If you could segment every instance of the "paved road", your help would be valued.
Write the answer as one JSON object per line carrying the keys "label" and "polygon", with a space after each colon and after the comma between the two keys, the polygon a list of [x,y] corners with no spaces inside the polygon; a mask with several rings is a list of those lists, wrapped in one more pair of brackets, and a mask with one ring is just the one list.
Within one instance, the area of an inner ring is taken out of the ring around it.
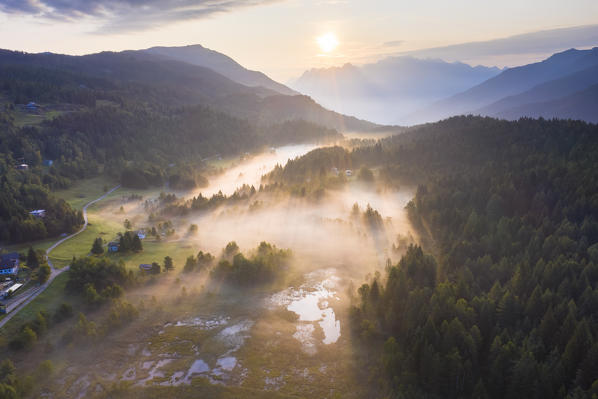
{"label": "paved road", "polygon": [[83,208],[84,224],[80,230],[68,236],[61,239],[55,243],[46,250],[46,258],[51,270],[51,275],[45,283],[28,291],[28,295],[24,295],[17,301],[13,301],[11,304],[7,305],[7,314],[0,322],[0,328],[2,327],[23,308],[45,290],[57,276],[69,269],[69,265],[59,270],[55,268],[49,258],[50,252],[67,240],[72,238],[86,230],[88,223],[87,208],[91,205],[101,200],[119,188],[121,185],[117,185],[98,198],[87,203]]}

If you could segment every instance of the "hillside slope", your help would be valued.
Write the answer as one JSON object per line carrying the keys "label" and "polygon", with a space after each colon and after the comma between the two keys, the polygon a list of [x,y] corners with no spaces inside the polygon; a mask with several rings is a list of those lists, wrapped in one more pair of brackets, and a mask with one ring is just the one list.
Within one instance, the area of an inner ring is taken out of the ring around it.
{"label": "hillside slope", "polygon": [[[233,116],[246,118],[253,122],[268,124],[300,119],[310,122],[323,124],[327,127],[342,130],[346,129],[363,131],[374,129],[377,125],[333,112],[326,109],[306,98],[293,96],[282,96],[278,92],[261,87],[249,87],[233,81],[208,68],[141,52],[127,51],[119,53],[106,52],[82,56],[71,56],[47,53],[41,54],[29,54],[4,50],[0,50],[0,68],[4,71],[20,74],[30,71],[30,78],[34,78],[38,70],[43,70],[43,74],[51,74],[61,82],[65,74],[69,74],[69,87],[80,93],[93,88],[129,90],[134,86],[139,97],[162,106],[202,105],[226,112]],[[36,96],[43,96],[43,90],[38,89],[47,83],[38,80],[31,95],[25,101],[40,101]],[[265,101],[269,96],[276,96],[281,101]]]}
{"label": "hillside slope", "polygon": [[588,88],[570,95],[551,101],[531,103],[509,109],[504,110],[496,114],[497,117],[512,120],[514,120],[524,116],[536,118],[542,117],[548,119],[552,118],[569,119],[577,119],[598,124],[598,83]]}
{"label": "hillside slope", "polygon": [[295,95],[299,93],[273,80],[263,73],[258,71],[248,70],[231,58],[221,53],[204,47],[200,45],[190,45],[181,47],[154,47],[141,51],[155,55],[159,55],[168,58],[211,69],[228,78],[236,82],[247,86],[254,87],[260,86],[274,91],[280,94],[289,95]]}
{"label": "hillside slope", "polygon": [[598,65],[598,47],[588,50],[581,50],[571,49],[554,55],[543,61],[519,67],[508,69],[497,76],[486,81],[470,89],[440,101],[413,114],[408,118],[410,123],[419,123],[441,119],[449,116],[470,113],[507,97],[520,94],[538,85],[576,73]]}
{"label": "hillside slope", "polygon": [[[576,73],[538,85],[523,93],[513,96],[507,97],[487,106],[474,111],[474,114],[478,114],[490,116],[498,116],[507,110],[512,110],[529,104],[552,101],[578,92],[598,83],[598,65]],[[520,116],[529,116],[522,113]]]}

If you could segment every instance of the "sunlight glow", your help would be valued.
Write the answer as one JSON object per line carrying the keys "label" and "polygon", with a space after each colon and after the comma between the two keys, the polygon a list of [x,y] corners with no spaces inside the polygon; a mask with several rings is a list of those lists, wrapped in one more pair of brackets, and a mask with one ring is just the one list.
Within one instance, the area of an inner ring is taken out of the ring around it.
{"label": "sunlight glow", "polygon": [[336,37],[333,33],[326,33],[316,39],[318,44],[320,48],[323,53],[329,53],[333,51],[337,47],[339,43]]}

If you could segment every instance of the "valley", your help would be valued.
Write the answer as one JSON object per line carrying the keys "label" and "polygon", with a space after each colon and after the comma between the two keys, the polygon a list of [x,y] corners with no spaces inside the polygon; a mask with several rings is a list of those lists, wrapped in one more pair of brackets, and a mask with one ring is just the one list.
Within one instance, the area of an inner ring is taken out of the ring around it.
{"label": "valley", "polygon": [[[253,199],[198,214],[170,219],[175,233],[168,237],[143,239],[143,252],[127,255],[107,254],[108,259],[123,260],[127,269],[137,272],[139,264],[159,262],[166,256],[172,256],[176,269],[152,284],[129,291],[125,299],[140,308],[140,316],[121,331],[103,338],[88,349],[61,343],[59,331],[50,333],[46,341],[65,348],[49,357],[60,371],[55,375],[69,375],[47,383],[44,391],[60,396],[85,397],[119,391],[125,396],[139,392],[159,392],[159,386],[180,387],[182,398],[188,387],[218,386],[249,396],[253,390],[265,390],[285,396],[318,395],[336,397],[360,397],[364,389],[351,383],[358,368],[354,354],[347,312],[351,288],[367,275],[382,272],[387,258],[396,258],[401,253],[391,251],[397,236],[411,234],[404,207],[415,193],[409,189],[386,191],[354,179],[341,189],[333,190],[325,200],[313,200],[263,193]],[[207,274],[190,275],[182,271],[186,258],[200,250],[216,254],[232,240],[243,249],[255,248],[262,240],[292,251],[294,259],[280,281],[241,293],[232,286],[215,286]],[[160,191],[119,188],[88,208],[89,228],[58,246],[48,258],[58,267],[68,265],[73,257],[87,256],[92,240],[98,236],[107,242],[115,238],[125,219],[131,221],[134,229],[150,230],[144,203],[159,198]],[[245,184],[259,187],[263,175],[276,165],[301,156],[314,149],[315,145],[277,147],[260,154],[248,154],[214,177],[202,192],[207,196],[221,192],[227,196]],[[385,218],[383,229],[372,233],[352,212],[353,203],[363,208],[370,204]],[[56,307],[35,299],[28,307],[54,312]],[[25,318],[16,317],[3,331],[13,331]],[[198,226],[197,234],[186,233],[192,223]],[[198,193],[178,191],[176,195],[182,198]],[[73,302],[71,295],[58,293],[67,302]],[[25,307],[23,314],[33,313]],[[78,193],[75,186],[69,192]]]}

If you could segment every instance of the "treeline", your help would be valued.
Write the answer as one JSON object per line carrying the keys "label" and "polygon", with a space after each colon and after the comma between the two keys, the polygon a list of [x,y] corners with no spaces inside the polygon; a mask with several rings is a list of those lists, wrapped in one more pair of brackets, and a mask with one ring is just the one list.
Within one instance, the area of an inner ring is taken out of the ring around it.
{"label": "treeline", "polygon": [[82,105],[93,107],[97,100],[119,101],[117,96],[109,92],[115,90],[115,85],[105,80],[83,76],[79,74],[32,66],[20,65],[18,66],[5,66],[0,69],[0,90],[15,104],[26,104],[32,101],[43,103],[64,103]]}
{"label": "treeline", "polygon": [[263,178],[269,182],[284,182],[290,184],[304,182],[309,179],[315,179],[324,178],[331,173],[332,169],[336,168],[340,174],[344,175],[345,169],[352,169],[353,161],[350,152],[339,146],[317,148],[302,156],[288,161],[284,166],[278,165],[268,174]]}
{"label": "treeline", "polygon": [[398,264],[389,268],[386,278],[371,281],[359,289],[359,304],[352,311],[354,331],[369,345],[380,348],[378,364],[384,374],[385,387],[394,397],[483,398],[588,398],[598,396],[598,224],[598,171],[595,166],[598,158],[598,126],[574,121],[521,120],[514,122],[472,117],[459,117],[418,128],[370,147],[356,149],[352,154],[355,162],[379,166],[393,179],[421,182],[416,197],[407,209],[414,223],[431,234],[437,253],[435,259],[413,246]]}
{"label": "treeline", "polygon": [[233,194],[227,196],[220,191],[214,194],[210,197],[206,197],[201,193],[194,197],[185,200],[177,197],[175,194],[168,194],[157,202],[146,201],[145,205],[145,209],[150,212],[150,221],[158,217],[156,215],[175,216],[181,216],[189,214],[191,212],[203,211],[213,209],[223,205],[232,204],[242,201],[248,201],[255,197],[258,193],[267,192],[274,192],[284,188],[282,184],[274,183],[272,184],[260,185],[258,189],[253,186],[245,184],[237,188]]}
{"label": "treeline", "polygon": [[342,135],[334,129],[324,127],[320,125],[299,119],[295,120],[286,121],[282,123],[269,125],[268,129],[260,129],[259,131],[263,136],[262,140],[273,146],[293,144],[299,144],[309,142],[328,142],[343,139]]}

